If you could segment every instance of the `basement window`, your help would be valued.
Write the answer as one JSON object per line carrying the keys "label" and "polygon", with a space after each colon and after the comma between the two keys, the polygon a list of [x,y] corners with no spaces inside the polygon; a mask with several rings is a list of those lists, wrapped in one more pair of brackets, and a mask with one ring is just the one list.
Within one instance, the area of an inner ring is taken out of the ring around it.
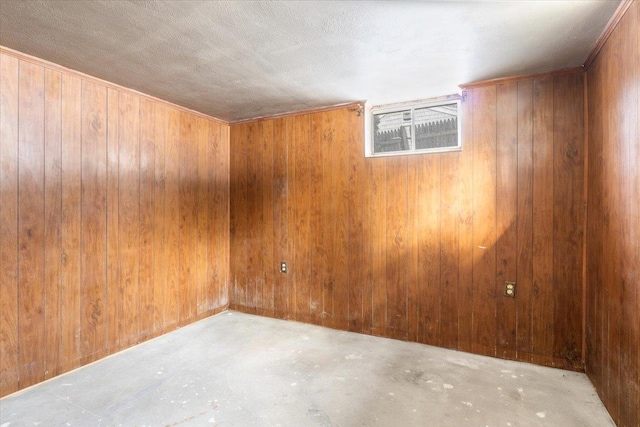
{"label": "basement window", "polygon": [[384,106],[372,107],[370,114],[371,132],[368,140],[366,156],[371,157],[455,151],[461,150],[461,142],[460,97],[456,95],[435,100]]}

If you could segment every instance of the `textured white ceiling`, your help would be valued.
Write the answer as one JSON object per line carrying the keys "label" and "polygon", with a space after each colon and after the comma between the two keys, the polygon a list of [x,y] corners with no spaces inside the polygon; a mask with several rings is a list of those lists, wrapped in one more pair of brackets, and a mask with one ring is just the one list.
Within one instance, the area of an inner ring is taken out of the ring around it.
{"label": "textured white ceiling", "polygon": [[548,1],[269,1],[38,1],[0,0],[0,44],[225,120],[236,120],[330,105],[357,100],[368,100],[374,105],[440,96],[457,92],[457,85],[477,80],[581,66],[619,2],[582,0]]}

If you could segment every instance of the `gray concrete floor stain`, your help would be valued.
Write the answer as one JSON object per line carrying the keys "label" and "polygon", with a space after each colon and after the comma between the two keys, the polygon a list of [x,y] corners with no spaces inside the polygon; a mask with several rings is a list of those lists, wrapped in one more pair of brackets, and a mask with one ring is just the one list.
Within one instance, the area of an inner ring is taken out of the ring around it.
{"label": "gray concrete floor stain", "polygon": [[225,312],[129,349],[92,364],[4,398],[0,400],[0,427],[35,426],[452,426],[527,426],[598,427],[614,425],[585,374],[480,356],[433,347],[233,312]]}

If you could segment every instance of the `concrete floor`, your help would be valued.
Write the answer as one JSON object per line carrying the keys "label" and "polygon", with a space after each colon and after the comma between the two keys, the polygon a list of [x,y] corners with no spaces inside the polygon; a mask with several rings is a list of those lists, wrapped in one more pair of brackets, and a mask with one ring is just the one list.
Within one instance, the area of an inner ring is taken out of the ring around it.
{"label": "concrete floor", "polygon": [[305,324],[277,320],[227,311],[0,400],[0,427],[33,426],[372,426],[610,426],[614,425],[585,375],[577,373],[484,357],[422,345],[332,330]]}

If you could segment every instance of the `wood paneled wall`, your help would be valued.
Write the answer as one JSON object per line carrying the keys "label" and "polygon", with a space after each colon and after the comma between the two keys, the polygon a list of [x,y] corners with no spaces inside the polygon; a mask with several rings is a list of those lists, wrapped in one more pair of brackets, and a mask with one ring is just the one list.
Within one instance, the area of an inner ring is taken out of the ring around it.
{"label": "wood paneled wall", "polygon": [[[584,129],[584,74],[572,73],[468,88],[463,107],[463,151],[453,153],[364,159],[363,120],[353,107],[231,125],[231,217],[230,302],[233,309],[506,358],[574,369],[583,369]],[[517,281],[517,295],[514,299],[503,296],[504,280]],[[288,261],[289,273],[279,273],[279,261]]]}
{"label": "wood paneled wall", "polygon": [[629,8],[588,71],[588,180],[587,285],[586,371],[618,427],[640,425],[640,177],[640,5],[636,0]]}
{"label": "wood paneled wall", "polygon": [[227,303],[229,162],[229,126],[109,84],[3,51],[0,59],[0,397],[226,308]]}

